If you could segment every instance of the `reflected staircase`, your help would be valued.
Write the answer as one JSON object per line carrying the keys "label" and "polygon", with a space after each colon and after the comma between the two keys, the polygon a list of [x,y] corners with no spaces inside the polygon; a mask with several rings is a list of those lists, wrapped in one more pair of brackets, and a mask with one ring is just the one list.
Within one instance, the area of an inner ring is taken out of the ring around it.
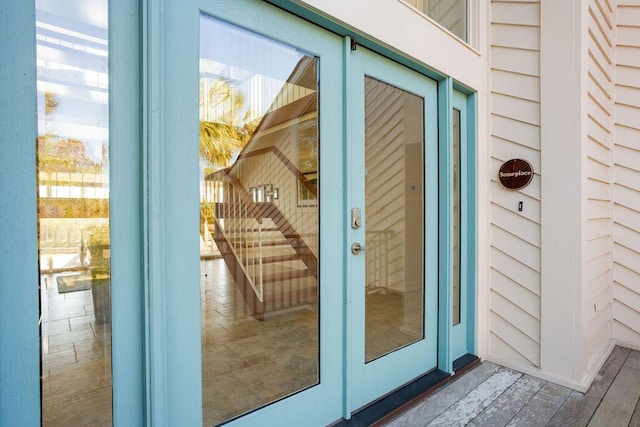
{"label": "reflected staircase", "polygon": [[316,256],[278,208],[273,202],[254,202],[244,187],[229,169],[217,171],[219,184],[223,185],[223,200],[215,203],[215,223],[214,240],[242,295],[253,316],[259,320],[264,320],[268,316],[313,305],[317,300],[317,288],[318,264]]}

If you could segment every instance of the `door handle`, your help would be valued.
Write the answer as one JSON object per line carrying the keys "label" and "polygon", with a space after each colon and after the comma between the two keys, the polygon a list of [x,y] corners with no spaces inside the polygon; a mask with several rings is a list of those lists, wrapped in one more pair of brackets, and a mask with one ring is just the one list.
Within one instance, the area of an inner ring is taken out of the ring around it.
{"label": "door handle", "polygon": [[366,250],[366,247],[363,247],[360,243],[356,242],[351,245],[351,250],[352,254],[357,255]]}

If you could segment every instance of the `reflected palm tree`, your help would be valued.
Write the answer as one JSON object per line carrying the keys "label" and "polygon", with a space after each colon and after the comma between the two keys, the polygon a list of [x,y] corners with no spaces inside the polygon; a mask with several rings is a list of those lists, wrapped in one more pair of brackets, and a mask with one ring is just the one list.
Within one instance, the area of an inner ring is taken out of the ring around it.
{"label": "reflected palm tree", "polygon": [[[199,137],[199,156],[215,169],[227,167],[233,161],[248,142],[256,126],[250,120],[252,113],[251,109],[246,107],[244,95],[233,85],[229,79],[219,78],[209,83],[210,87],[207,91],[206,96],[201,96],[201,103],[200,107],[201,115]],[[201,91],[205,87],[201,85]]]}

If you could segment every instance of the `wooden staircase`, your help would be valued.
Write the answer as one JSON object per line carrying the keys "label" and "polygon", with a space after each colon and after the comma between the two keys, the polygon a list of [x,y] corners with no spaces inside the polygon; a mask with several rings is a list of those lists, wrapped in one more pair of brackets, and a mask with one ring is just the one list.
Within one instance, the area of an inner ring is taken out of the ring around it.
{"label": "wooden staircase", "polygon": [[[259,320],[264,320],[268,316],[315,304],[317,300],[317,287],[318,265],[316,256],[274,203],[270,202],[255,203],[240,183],[227,171],[229,186],[227,191],[235,193],[227,199],[236,202],[216,203],[214,239],[223,258],[254,317]],[[244,225],[235,228],[229,225],[233,221]]]}

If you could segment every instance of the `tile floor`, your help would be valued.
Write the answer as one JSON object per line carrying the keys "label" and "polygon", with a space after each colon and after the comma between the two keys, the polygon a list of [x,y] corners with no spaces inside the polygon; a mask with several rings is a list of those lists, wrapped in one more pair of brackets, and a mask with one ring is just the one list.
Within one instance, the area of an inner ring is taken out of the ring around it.
{"label": "tile floor", "polygon": [[[202,361],[203,365],[203,408],[204,426],[218,424],[317,384],[319,368],[317,304],[305,304],[258,321],[250,313],[223,260],[214,258],[201,260]],[[111,338],[110,323],[96,325],[90,289],[59,294],[55,275],[44,275],[42,279],[42,357],[43,425],[47,427],[70,426],[111,426],[112,399],[111,376]],[[366,329],[371,341],[367,351],[383,354],[417,339],[422,332],[406,328],[398,334],[404,323],[397,321],[404,300],[397,294],[371,296],[367,314],[374,327]]]}

